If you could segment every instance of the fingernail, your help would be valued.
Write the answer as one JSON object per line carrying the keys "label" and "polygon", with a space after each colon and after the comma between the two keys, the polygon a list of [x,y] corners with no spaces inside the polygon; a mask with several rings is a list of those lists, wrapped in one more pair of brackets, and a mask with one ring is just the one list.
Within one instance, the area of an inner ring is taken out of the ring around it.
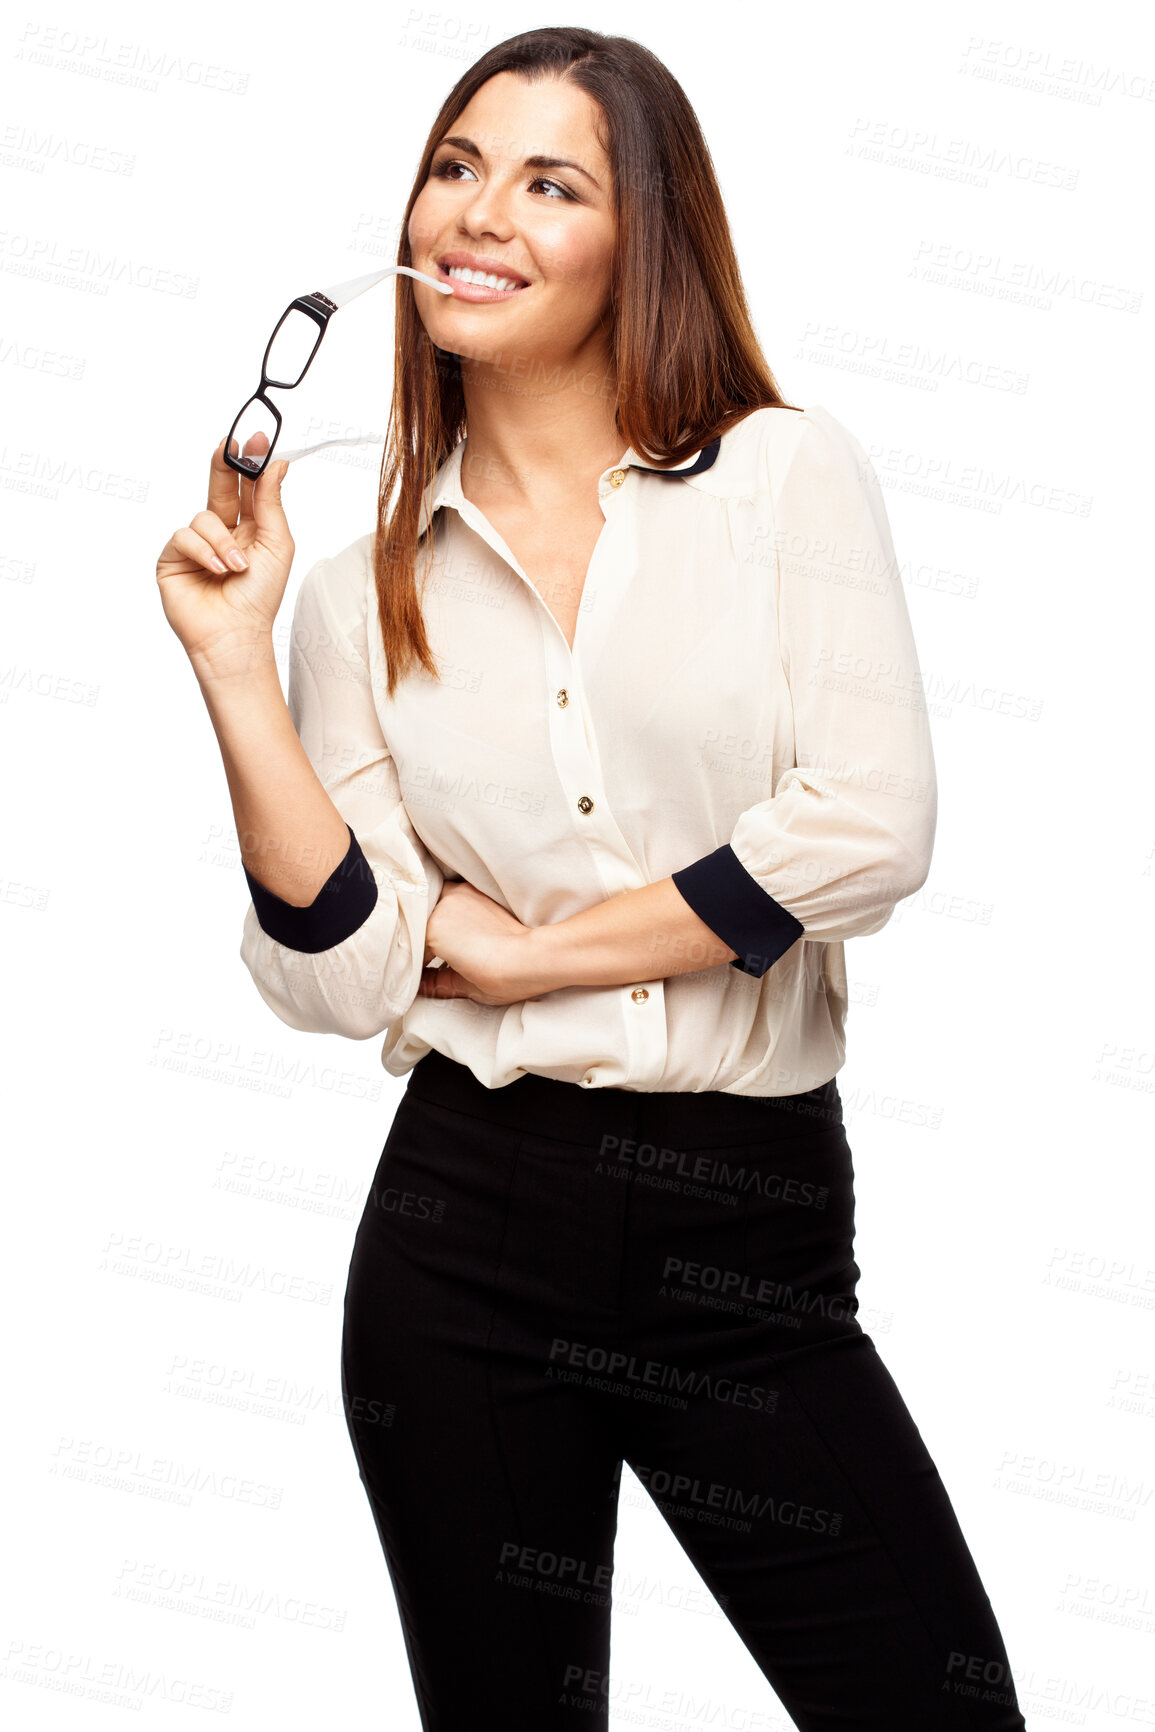
{"label": "fingernail", "polygon": [[218,557],[213,555],[209,563],[211,569],[220,574],[224,574],[227,568],[224,562]]}
{"label": "fingernail", "polygon": [[247,562],[239,550],[231,549],[227,556],[229,566],[236,571],[241,571],[247,568]]}

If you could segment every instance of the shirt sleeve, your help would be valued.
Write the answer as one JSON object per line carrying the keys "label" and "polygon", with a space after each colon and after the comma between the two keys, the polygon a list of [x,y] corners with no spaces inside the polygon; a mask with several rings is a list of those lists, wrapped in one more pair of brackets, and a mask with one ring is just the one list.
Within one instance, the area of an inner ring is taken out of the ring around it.
{"label": "shirt sleeve", "polygon": [[779,650],[794,716],[795,764],[782,772],[771,796],[740,814],[728,842],[671,875],[694,912],[737,954],[730,966],[761,977],[800,937],[832,942],[875,933],[886,924],[898,902],[919,888],[929,873],[937,816],[937,787],[929,723],[914,639],[880,485],[870,459],[857,439],[828,411],[816,406],[794,416],[793,443],[768,462],[776,559]]}
{"label": "shirt sleeve", "polygon": [[416,834],[403,804],[396,767],[385,740],[372,694],[367,637],[370,535],[332,559],[321,559],[307,574],[298,592],[292,621],[288,705],[296,731],[317,774],[349,828],[349,850],[308,907],[295,907],[267,889],[244,867],[251,900],[244,922],[240,955],[266,1004],[291,1028],[363,1039],[379,1033],[404,1014],[416,997],[423,964],[427,918],[440,893],[444,876]]}

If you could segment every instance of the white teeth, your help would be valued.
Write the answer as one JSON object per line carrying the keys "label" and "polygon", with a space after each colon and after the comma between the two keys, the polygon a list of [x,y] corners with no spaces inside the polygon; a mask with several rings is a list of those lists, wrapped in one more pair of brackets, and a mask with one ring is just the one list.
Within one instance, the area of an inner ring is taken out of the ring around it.
{"label": "white teeth", "polygon": [[493,274],[461,267],[449,267],[446,272],[450,277],[503,291],[522,287],[520,283]]}

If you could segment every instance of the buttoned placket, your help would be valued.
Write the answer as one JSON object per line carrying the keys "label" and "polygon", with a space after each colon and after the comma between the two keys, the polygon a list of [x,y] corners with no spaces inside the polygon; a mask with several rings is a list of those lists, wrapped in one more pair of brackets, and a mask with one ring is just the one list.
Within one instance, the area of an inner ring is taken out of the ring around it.
{"label": "buttoned placket", "polygon": [[[588,845],[607,898],[645,886],[646,880],[612,814],[604,788],[596,738],[581,677],[581,652],[589,623],[579,606],[572,652],[559,623],[499,532],[461,490],[458,472],[452,501],[465,521],[502,558],[535,595],[541,614],[546,706],[552,752],[560,783],[570,804],[576,835]],[[583,587],[583,604],[592,576],[603,570],[626,582],[636,568],[637,548],[634,487],[645,482],[629,475],[629,451],[620,464],[601,473],[597,493],[606,521],[596,542]],[[664,979],[654,979],[621,985],[623,1021],[629,1055],[627,1085],[638,1090],[655,1086],[666,1065],[668,1044],[664,1008]],[[582,1087],[598,1086],[599,1074],[593,1066],[580,1079]]]}

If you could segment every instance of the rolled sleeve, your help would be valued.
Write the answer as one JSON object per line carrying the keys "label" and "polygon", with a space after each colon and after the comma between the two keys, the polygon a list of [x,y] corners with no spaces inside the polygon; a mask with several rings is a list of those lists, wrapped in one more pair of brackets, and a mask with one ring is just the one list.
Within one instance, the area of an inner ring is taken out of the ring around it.
{"label": "rolled sleeve", "polygon": [[261,884],[243,866],[252,901],[261,929],[284,946],[305,953],[314,954],[334,947],[356,932],[374,910],[379,894],[372,870],[351,827],[346,825],[350,840],[347,852],[310,905],[300,907],[287,902]]}
{"label": "rolled sleeve", "polygon": [[689,905],[738,956],[730,965],[760,976],[800,937],[833,942],[874,933],[887,923],[897,903],[921,887],[929,872],[936,826],[937,790],[930,726],[910,619],[879,481],[863,446],[827,411],[817,406],[796,417],[792,452],[783,460],[768,458],[776,559],[779,653],[791,697],[795,763],[778,777],[772,796],[741,813],[727,842],[671,876]]}
{"label": "rolled sleeve", "polygon": [[245,869],[251,902],[244,921],[240,955],[263,999],[283,1022],[296,1029],[363,1039],[380,1033],[401,1017],[415,999],[423,965],[426,924],[444,877],[413,829],[403,802],[396,767],[384,737],[373,696],[367,644],[370,536],[333,558],[320,560],[303,579],[293,614],[288,699],[293,723],[314,769],[347,824],[349,849],[308,907],[295,907],[269,891]]}
{"label": "rolled sleeve", "polygon": [[691,865],[673,872],[673,882],[695,913],[727,946],[738,953],[730,965],[746,973],[761,977],[803,933],[802,923],[762,888],[727,842]]}

